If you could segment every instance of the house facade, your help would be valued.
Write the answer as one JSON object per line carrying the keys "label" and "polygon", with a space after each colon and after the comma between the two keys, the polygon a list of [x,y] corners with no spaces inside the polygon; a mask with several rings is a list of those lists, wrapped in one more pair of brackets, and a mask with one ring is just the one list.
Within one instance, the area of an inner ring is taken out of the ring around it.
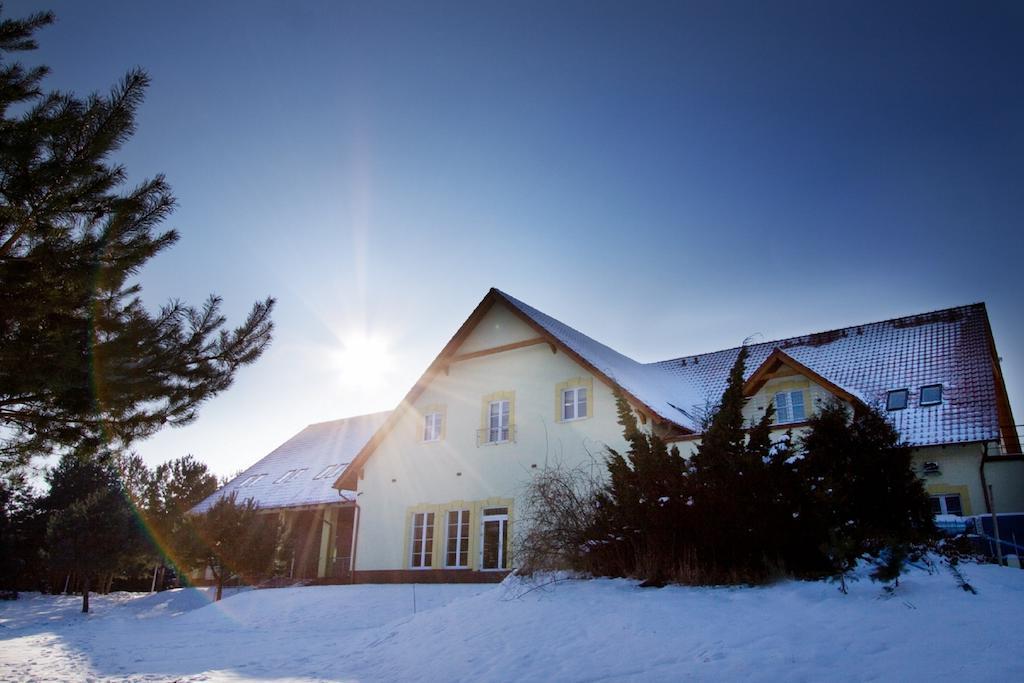
{"label": "house facade", "polygon": [[387,417],[388,413],[379,413],[332,421],[311,424],[250,467],[192,509],[192,513],[204,513],[220,498],[233,494],[238,501],[252,499],[259,507],[262,514],[279,516],[284,525],[285,535],[289,542],[291,558],[287,573],[292,578],[300,580],[345,581],[350,580],[355,504],[355,492],[334,489],[334,482]]}
{"label": "house facade", "polygon": [[[514,546],[522,496],[533,475],[552,465],[592,467],[602,474],[604,449],[625,447],[616,411],[615,392],[625,396],[642,424],[690,455],[700,442],[701,408],[719,400],[739,348],[641,364],[503,292],[491,290],[399,405],[353,458],[334,484],[340,491],[355,491],[352,570],[355,581],[478,581],[499,579],[515,565]],[[938,513],[967,515],[990,512],[989,484],[1001,511],[1024,511],[1024,466],[985,308],[979,304],[748,346],[745,384],[747,418],[756,421],[771,402],[776,406],[776,436],[790,430],[799,433],[815,410],[834,397],[856,410],[880,405],[906,441],[914,446],[914,462]]]}

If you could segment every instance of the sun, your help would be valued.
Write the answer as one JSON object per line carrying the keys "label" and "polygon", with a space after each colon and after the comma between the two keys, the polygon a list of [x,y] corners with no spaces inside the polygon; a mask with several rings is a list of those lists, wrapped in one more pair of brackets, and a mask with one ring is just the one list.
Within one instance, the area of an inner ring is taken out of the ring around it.
{"label": "sun", "polygon": [[381,335],[358,332],[343,337],[341,348],[333,354],[333,359],[340,373],[339,379],[343,385],[350,388],[365,389],[380,387],[385,383],[387,376],[394,368],[395,361],[388,339]]}

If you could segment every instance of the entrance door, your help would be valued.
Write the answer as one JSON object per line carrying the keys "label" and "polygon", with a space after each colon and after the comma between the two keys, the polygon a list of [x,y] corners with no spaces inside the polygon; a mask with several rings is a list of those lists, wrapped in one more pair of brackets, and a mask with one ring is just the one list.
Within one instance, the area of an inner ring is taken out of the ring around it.
{"label": "entrance door", "polygon": [[508,568],[508,507],[484,508],[482,512],[481,527],[481,557],[480,566],[482,570],[500,570]]}

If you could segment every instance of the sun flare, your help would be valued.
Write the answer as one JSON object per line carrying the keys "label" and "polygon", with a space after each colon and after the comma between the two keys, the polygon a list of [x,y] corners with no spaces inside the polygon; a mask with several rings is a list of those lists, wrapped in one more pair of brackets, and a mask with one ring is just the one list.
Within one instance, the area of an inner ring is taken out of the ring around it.
{"label": "sun flare", "polygon": [[395,360],[390,348],[390,341],[382,335],[359,332],[343,337],[341,349],[335,352],[334,361],[340,373],[340,381],[347,387],[363,389],[378,387],[384,383],[386,376],[394,367]]}

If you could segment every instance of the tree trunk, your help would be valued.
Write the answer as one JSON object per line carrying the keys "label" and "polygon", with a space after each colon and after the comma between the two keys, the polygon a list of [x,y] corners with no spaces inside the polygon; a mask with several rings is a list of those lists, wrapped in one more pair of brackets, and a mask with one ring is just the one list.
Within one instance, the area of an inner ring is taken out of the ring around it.
{"label": "tree trunk", "polygon": [[85,577],[83,581],[82,590],[83,599],[82,606],[82,613],[89,613],[89,601],[90,581],[89,577]]}
{"label": "tree trunk", "polygon": [[220,601],[222,597],[223,582],[223,575],[219,573],[216,577],[217,584],[216,591],[215,601]]}

